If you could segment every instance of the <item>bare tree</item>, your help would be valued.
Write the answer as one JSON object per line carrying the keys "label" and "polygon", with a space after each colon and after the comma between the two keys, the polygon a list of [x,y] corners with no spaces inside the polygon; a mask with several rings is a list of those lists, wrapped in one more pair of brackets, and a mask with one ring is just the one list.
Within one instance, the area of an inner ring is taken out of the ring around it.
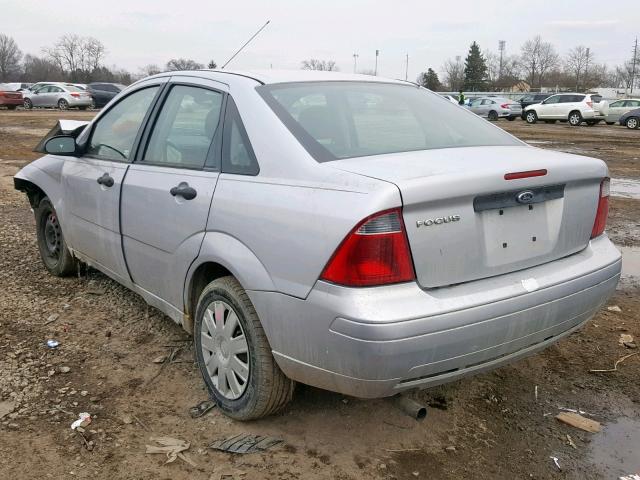
{"label": "bare tree", "polygon": [[106,54],[106,49],[100,41],[92,37],[87,37],[83,39],[82,48],[83,53],[82,58],[83,62],[82,69],[86,71],[90,72],[100,67],[101,62]]}
{"label": "bare tree", "polygon": [[537,81],[538,87],[541,87],[545,74],[558,65],[559,57],[551,43],[542,41],[539,35],[531,39],[527,40],[521,48],[521,60],[523,65],[527,72],[529,83],[533,86]]}
{"label": "bare tree", "polygon": [[311,58],[313,59],[303,60],[301,63],[301,68],[304,70],[332,71],[339,71],[335,61],[331,60],[321,60]]}
{"label": "bare tree", "polygon": [[446,60],[442,68],[445,73],[445,78],[444,76],[445,83],[451,91],[456,91],[459,89],[461,89],[464,82],[464,65],[460,57],[456,57],[455,61],[451,59]]}
{"label": "bare tree", "polygon": [[567,55],[564,63],[565,71],[575,79],[575,85],[576,92],[580,87],[580,80],[584,82],[584,78],[591,58],[590,50],[586,47],[581,45],[571,49]]}
{"label": "bare tree", "polygon": [[154,64],[147,64],[139,69],[141,77],[145,77],[155,75],[162,72],[162,70],[158,65]]}
{"label": "bare tree", "polygon": [[61,36],[56,43],[50,48],[44,48],[43,51],[49,60],[56,64],[60,70],[66,72],[71,76],[79,76],[88,77],[92,71],[98,69],[106,53],[104,45],[98,40],[92,37],[84,37],[74,34],[69,34]]}
{"label": "bare tree", "polygon": [[61,81],[65,79],[65,74],[57,65],[48,59],[28,54],[24,56],[23,68],[24,72],[22,76],[22,80],[28,82],[35,82],[44,80],[49,81]]}
{"label": "bare tree", "polygon": [[0,33],[0,81],[6,81],[12,79],[12,77],[18,74],[20,70],[20,61],[22,57],[22,53],[13,38]]}
{"label": "bare tree", "polygon": [[203,69],[204,65],[197,62],[191,59],[179,58],[169,60],[166,65],[166,70],[170,71],[187,70],[194,70]]}

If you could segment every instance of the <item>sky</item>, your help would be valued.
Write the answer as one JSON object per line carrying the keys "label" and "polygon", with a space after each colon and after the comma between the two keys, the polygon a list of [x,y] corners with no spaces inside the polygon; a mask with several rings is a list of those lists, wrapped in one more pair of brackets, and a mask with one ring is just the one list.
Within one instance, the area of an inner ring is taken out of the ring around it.
{"label": "sky", "polygon": [[352,72],[354,67],[353,53],[357,53],[357,70],[373,70],[376,48],[380,51],[377,68],[380,75],[404,79],[407,53],[409,57],[408,78],[412,80],[429,67],[441,73],[444,60],[460,55],[464,58],[472,41],[478,42],[481,48],[497,51],[499,40],[506,40],[506,54],[516,54],[525,40],[539,34],[546,41],[552,42],[561,55],[576,45],[590,46],[596,61],[614,66],[630,58],[635,38],[640,35],[640,3],[636,0],[624,0],[611,3],[587,0],[526,1],[516,0],[460,0],[451,3],[407,0],[299,0],[211,1],[191,0],[112,0],[97,2],[93,0],[0,0],[0,32],[12,36],[24,53],[40,54],[42,47],[50,46],[62,34],[71,33],[98,38],[107,48],[106,65],[122,67],[135,73],[144,64],[164,65],[172,57],[187,57],[205,64],[212,58],[221,66],[267,19],[272,23],[226,68],[245,69],[298,69],[302,60],[312,58],[336,60],[340,71]]}

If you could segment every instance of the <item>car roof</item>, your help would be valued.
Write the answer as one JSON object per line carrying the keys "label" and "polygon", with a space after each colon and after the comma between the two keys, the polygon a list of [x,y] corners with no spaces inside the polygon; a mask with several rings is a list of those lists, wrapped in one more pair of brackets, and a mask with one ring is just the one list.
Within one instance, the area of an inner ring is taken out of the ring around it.
{"label": "car roof", "polygon": [[[384,77],[360,74],[350,74],[338,72],[307,70],[218,70],[203,69],[201,70],[177,71],[164,72],[156,76],[181,75],[193,75],[220,80],[220,74],[231,76],[237,76],[249,78],[263,84],[270,84],[302,82],[343,81],[352,81],[386,83],[394,83],[408,85],[416,85],[412,82],[388,78]],[[233,81],[231,77],[228,81]]]}

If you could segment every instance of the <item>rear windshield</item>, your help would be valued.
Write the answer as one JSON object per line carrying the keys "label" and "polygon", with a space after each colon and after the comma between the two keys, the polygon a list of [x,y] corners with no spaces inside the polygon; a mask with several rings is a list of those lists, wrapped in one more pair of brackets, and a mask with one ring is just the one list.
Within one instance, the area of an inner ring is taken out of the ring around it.
{"label": "rear windshield", "polygon": [[438,95],[412,85],[390,84],[367,82],[306,82],[258,86],[257,90],[280,119],[314,158],[319,162],[364,156],[453,147],[521,145],[519,141],[493,125]]}
{"label": "rear windshield", "polygon": [[72,92],[84,92],[85,90],[79,87],[72,85],[65,85],[64,87],[67,91]]}

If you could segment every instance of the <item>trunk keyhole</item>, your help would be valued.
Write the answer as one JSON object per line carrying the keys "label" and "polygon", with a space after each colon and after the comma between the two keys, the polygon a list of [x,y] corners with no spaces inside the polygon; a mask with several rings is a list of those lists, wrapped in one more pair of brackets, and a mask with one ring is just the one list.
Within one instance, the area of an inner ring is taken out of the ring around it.
{"label": "trunk keyhole", "polygon": [[507,243],[506,242],[502,244],[503,248],[507,248]]}

